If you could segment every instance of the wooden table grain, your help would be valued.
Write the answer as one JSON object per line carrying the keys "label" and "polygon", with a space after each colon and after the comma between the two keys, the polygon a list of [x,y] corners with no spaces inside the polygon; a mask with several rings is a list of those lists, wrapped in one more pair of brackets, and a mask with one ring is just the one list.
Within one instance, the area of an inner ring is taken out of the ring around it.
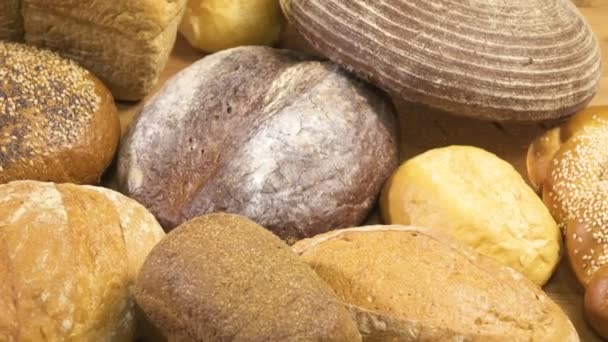
{"label": "wooden table grain", "polygon": [[[547,125],[523,125],[490,123],[454,117],[395,99],[399,112],[401,136],[401,156],[403,160],[432,148],[456,144],[475,145],[486,149],[509,161],[525,176],[525,154],[530,141],[545,129]],[[561,265],[544,290],[561,305],[570,317],[578,330],[581,340],[587,342],[601,341],[591,330],[584,321],[582,313],[582,292],[575,280],[565,260]],[[604,66],[608,63],[608,0],[576,0],[584,16],[588,19],[602,47]],[[169,62],[154,92],[159,89],[166,80],[183,68],[202,58],[204,54],[189,47],[181,36],[177,41]],[[145,101],[135,103],[118,103],[123,133]],[[601,86],[591,105],[608,105],[608,67],[604,67]],[[291,47],[300,45],[287,38],[285,45]],[[376,220],[376,215],[372,215],[372,221]]]}

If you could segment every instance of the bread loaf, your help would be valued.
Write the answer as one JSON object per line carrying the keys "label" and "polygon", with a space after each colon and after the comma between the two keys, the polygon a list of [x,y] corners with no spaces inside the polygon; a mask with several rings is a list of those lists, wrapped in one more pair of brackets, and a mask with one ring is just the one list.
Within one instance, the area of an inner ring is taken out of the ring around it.
{"label": "bread loaf", "polygon": [[431,230],[413,227],[393,226],[369,226],[332,232],[296,243],[293,248],[336,292],[339,298],[350,305],[364,339],[368,341],[528,341],[579,341],[576,330],[561,309],[535,285],[517,272]]}
{"label": "bread loaf", "polygon": [[254,222],[238,216],[223,214],[214,214],[190,220],[173,231],[151,251],[142,269],[137,282],[136,299],[146,313],[164,332],[171,341],[340,341],[346,342],[361,341],[356,326],[346,309],[339,303],[331,289],[279,239]]}
{"label": "bread loaf", "polygon": [[79,183],[98,183],[105,169],[110,163],[117,148],[120,135],[120,125],[114,101],[109,91],[96,77],[73,62],[62,58],[52,52],[16,43],[0,42],[0,184],[16,180],[32,180]]}
{"label": "bread loaf", "polygon": [[20,11],[20,4],[21,0],[0,0],[0,40],[19,40],[23,39],[23,20]]}
{"label": "bread loaf", "polygon": [[113,191],[101,188],[24,181],[0,185],[0,341],[132,341],[135,335],[135,303],[131,292],[137,273],[149,251],[165,234],[150,213],[137,203]]}
{"label": "bread loaf", "polygon": [[332,60],[366,78],[382,88],[403,98],[457,115],[500,121],[535,121],[553,119],[568,116],[585,107],[596,93],[601,77],[601,59],[599,45],[590,27],[570,0],[511,0],[459,1],[445,0],[423,1],[399,0],[372,1],[364,0],[280,0],[286,17],[311,45]]}
{"label": "bread loaf", "polygon": [[205,58],[176,75],[143,109],[132,125],[121,146],[118,161],[118,180],[121,191],[142,203],[153,213],[165,228],[172,228],[189,219],[209,212],[228,212],[240,214],[271,230],[284,239],[291,240],[313,235],[333,228],[353,225],[363,221],[371,208],[382,185],[397,164],[396,124],[393,105],[383,94],[347,75],[332,64],[302,60],[302,56],[290,52],[262,47],[243,47],[223,51]]}
{"label": "bread loaf", "polygon": [[24,20],[25,39],[27,43],[52,49],[76,61],[99,77],[108,87],[116,98],[123,100],[139,100],[151,91],[167,61],[175,40],[178,27],[186,5],[186,0],[125,0],[103,1],[61,0],[21,0],[21,10]]}

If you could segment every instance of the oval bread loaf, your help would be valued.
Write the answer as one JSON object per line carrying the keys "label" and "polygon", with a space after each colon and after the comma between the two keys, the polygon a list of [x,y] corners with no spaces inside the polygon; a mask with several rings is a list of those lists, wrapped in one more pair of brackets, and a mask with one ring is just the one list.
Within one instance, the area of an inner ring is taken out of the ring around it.
{"label": "oval bread loaf", "polygon": [[229,212],[246,216],[287,240],[294,240],[339,227],[351,226],[364,220],[384,183],[397,164],[396,122],[392,103],[381,93],[346,74],[331,63],[304,61],[302,56],[291,52],[262,47],[242,47],[223,51],[207,57],[178,74],[148,103],[132,125],[121,146],[118,161],[118,180],[120,189],[146,206],[166,228],[170,229],[191,218],[210,212]]}
{"label": "oval bread loaf", "polygon": [[554,342],[579,341],[576,331],[562,310],[538,287],[517,272],[429,229],[399,226],[370,226],[331,232],[296,243],[292,248],[307,263],[334,289],[341,300],[350,305],[364,339],[370,341],[499,341]]}
{"label": "oval bread loaf", "polygon": [[338,301],[331,289],[278,238],[248,219],[234,215],[212,214],[185,223],[171,232],[151,252],[142,269],[137,282],[136,299],[147,315],[172,341],[340,341],[346,342],[359,341],[360,337],[355,324],[348,312]]}
{"label": "oval bread loaf", "polygon": [[478,148],[466,146],[453,146],[428,151],[404,163],[394,174],[386,184],[381,199],[381,212],[386,223],[429,227],[440,231],[490,257],[522,273],[535,283],[542,286],[548,281],[560,261],[561,236],[557,225],[542,202],[513,167],[493,154]]}
{"label": "oval bread loaf", "polygon": [[120,136],[120,125],[116,107],[109,91],[97,78],[74,62],[63,58],[49,51],[21,44],[0,41],[0,184],[16,180],[31,180],[78,183],[97,183],[110,163],[117,148]]}
{"label": "oval bread loaf", "polygon": [[0,341],[133,341],[135,334],[136,309],[132,291],[138,271],[152,247],[165,235],[162,229],[151,214],[136,202],[108,189],[93,187],[24,181],[0,185]]}

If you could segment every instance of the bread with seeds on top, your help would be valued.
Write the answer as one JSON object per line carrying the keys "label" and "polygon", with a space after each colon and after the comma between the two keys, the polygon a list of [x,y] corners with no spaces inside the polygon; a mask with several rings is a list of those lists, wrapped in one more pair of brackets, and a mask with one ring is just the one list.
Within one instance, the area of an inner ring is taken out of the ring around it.
{"label": "bread with seeds on top", "polygon": [[589,108],[577,114],[566,124],[550,130],[535,140],[528,150],[527,164],[530,181],[542,192],[543,199],[565,234],[565,245],[571,266],[578,280],[586,289],[585,310],[589,321],[600,334],[608,339],[608,260],[608,106]]}
{"label": "bread with seeds on top", "polygon": [[0,184],[16,180],[33,180],[87,184],[97,183],[112,159],[120,137],[120,124],[112,95],[97,78],[74,62],[63,58],[49,51],[16,43],[0,42]]}

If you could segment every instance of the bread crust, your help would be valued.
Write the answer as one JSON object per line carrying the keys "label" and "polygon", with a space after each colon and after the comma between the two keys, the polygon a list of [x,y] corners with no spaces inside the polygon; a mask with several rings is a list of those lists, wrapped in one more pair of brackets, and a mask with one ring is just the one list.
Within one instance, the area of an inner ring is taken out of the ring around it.
{"label": "bread crust", "polygon": [[371,208],[383,183],[397,164],[397,136],[393,105],[384,95],[367,85],[352,78],[332,64],[303,60],[304,56],[290,52],[261,47],[244,47],[224,51],[207,57],[178,74],[147,104],[132,125],[121,146],[118,161],[118,180],[121,191],[141,202],[154,213],[167,230],[199,215],[212,212],[229,212],[243,215],[271,230],[284,239],[294,240],[339,227],[349,226],[362,222]]}
{"label": "bread crust", "polygon": [[576,331],[563,311],[538,287],[517,272],[431,229],[393,225],[389,226],[371,226],[338,230],[296,243],[292,248],[305,261],[335,290],[341,300],[349,304],[358,321],[364,340],[441,341],[579,341]]}
{"label": "bread crust", "polygon": [[0,42],[0,73],[4,76],[0,88],[0,95],[4,100],[0,106],[0,184],[16,180],[34,180],[83,184],[98,183],[103,173],[112,160],[120,138],[120,124],[113,96],[96,77],[73,62],[66,60],[51,52],[20,44]]}
{"label": "bread crust", "polygon": [[0,40],[5,40],[18,41],[23,39],[23,20],[20,11],[20,4],[21,0],[0,0]]}

